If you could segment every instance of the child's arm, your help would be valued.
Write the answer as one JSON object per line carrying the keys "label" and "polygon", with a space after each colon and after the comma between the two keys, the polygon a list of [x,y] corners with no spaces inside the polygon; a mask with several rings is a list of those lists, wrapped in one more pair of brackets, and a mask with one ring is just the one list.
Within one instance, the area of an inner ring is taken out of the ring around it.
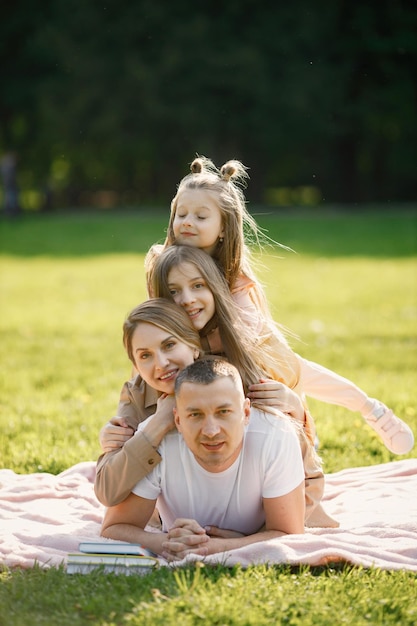
{"label": "child's arm", "polygon": [[380,437],[387,448],[395,454],[407,454],[414,447],[414,436],[409,426],[394,414],[388,407],[378,400],[369,398],[366,393],[349,380],[317,364],[298,357],[300,362],[301,377],[300,384],[301,390],[307,395],[326,402],[342,406],[351,410],[360,412],[368,424]]}
{"label": "child's arm", "polygon": [[374,408],[375,400],[369,398],[365,392],[349,380],[326,368],[316,363],[307,360],[297,355],[298,360],[300,364],[300,385],[301,389],[306,395],[325,402],[342,406],[352,411],[358,411],[364,416],[369,414]]}

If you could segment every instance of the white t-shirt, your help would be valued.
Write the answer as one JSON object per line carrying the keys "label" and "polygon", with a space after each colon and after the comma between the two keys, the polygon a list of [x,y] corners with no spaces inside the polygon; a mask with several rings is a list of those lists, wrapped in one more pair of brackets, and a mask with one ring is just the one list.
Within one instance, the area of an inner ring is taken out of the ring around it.
{"label": "white t-shirt", "polygon": [[157,505],[163,524],[164,530],[168,530],[178,517],[194,519],[203,527],[209,525],[238,531],[246,535],[255,533],[266,522],[261,499],[282,496],[290,492],[304,481],[304,469],[299,441],[293,425],[286,419],[262,412],[252,407],[250,421],[245,430],[243,447],[239,456],[230,468],[222,472],[212,473],[200,466],[178,432],[169,433],[162,442],[159,448],[163,461],[133,488],[132,493],[147,499],[158,499]]}

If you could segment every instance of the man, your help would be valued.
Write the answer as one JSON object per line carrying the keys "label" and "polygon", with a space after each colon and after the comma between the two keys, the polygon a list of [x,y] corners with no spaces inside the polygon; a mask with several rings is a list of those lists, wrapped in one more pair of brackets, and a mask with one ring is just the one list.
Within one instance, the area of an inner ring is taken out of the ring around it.
{"label": "man", "polygon": [[[241,379],[235,367],[220,358],[198,360],[178,374],[175,386],[176,407],[174,413],[177,431],[167,435],[160,445],[162,461],[151,473],[136,485],[126,500],[106,511],[101,533],[105,537],[141,544],[170,561],[184,558],[190,552],[204,556],[233,549],[288,534],[304,532],[304,470],[299,441],[293,424],[283,416],[279,418],[249,407],[251,402],[245,398]],[[164,532],[148,532],[145,528],[154,510],[157,499]]]}

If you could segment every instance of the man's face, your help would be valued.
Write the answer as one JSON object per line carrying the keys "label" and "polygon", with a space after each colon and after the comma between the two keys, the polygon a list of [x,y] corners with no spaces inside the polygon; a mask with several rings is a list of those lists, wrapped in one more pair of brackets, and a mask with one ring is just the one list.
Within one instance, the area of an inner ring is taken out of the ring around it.
{"label": "man's face", "polygon": [[243,442],[244,427],[248,422],[250,411],[250,401],[244,397],[243,390],[237,387],[233,380],[229,377],[223,377],[207,385],[187,382],[183,383],[176,397],[175,420],[178,429],[199,464],[208,471],[216,473],[223,471],[232,465],[239,455]]}

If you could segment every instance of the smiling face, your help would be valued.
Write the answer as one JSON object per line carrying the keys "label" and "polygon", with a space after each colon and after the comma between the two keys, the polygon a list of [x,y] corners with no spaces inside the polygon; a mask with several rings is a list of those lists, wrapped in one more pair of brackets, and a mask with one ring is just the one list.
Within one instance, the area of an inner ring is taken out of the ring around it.
{"label": "smiling face", "polygon": [[169,272],[168,277],[168,286],[170,294],[176,304],[184,308],[189,316],[194,327],[199,331],[211,320],[215,313],[215,304],[213,295],[197,266],[189,262],[182,262],[177,266],[173,267]]}
{"label": "smiling face", "polygon": [[218,195],[214,192],[203,189],[185,189],[178,194],[175,216],[172,225],[175,238],[177,244],[197,247],[211,255],[216,247],[220,236],[224,237],[221,212],[216,199]]}
{"label": "smiling face", "polygon": [[132,352],[137,370],[145,382],[155,389],[163,393],[173,394],[175,380],[178,372],[194,361],[197,356],[196,351],[185,343],[180,341],[176,336],[151,323],[141,322],[136,327],[131,339]]}
{"label": "smiling face", "polygon": [[244,398],[243,390],[237,387],[231,377],[224,377],[207,384],[202,384],[191,382],[184,382],[176,396],[175,420],[177,428],[182,435],[186,444],[200,465],[208,471],[215,473],[223,471],[230,467],[238,457],[243,445],[244,426],[248,423],[250,411],[250,401]]}

